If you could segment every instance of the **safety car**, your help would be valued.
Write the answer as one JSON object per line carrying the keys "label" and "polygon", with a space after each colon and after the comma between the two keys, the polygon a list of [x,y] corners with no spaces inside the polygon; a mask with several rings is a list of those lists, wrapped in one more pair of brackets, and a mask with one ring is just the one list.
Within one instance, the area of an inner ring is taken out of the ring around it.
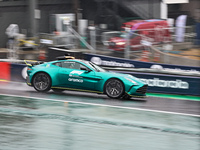
{"label": "safety car", "polygon": [[101,67],[89,61],[79,59],[75,59],[72,57],[68,57],[64,56],[59,58],[58,60],[47,62],[41,64],[36,62],[25,61],[28,66],[27,69],[27,76],[26,81],[29,86],[33,86],[38,92],[47,92],[51,89],[56,92],[60,92],[66,90],[73,90],[85,92],[90,92],[102,94],[106,94],[109,98],[120,99],[118,98],[129,99],[135,96],[140,96],[145,97],[147,89],[147,84],[143,82],[139,79],[131,75],[127,74],[118,73],[107,71]]}

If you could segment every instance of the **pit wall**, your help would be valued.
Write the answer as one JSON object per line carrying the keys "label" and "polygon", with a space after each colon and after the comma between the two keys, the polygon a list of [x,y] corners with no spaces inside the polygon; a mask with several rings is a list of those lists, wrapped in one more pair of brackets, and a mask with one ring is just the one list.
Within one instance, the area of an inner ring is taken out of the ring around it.
{"label": "pit wall", "polygon": [[[200,78],[195,76],[190,76],[182,75],[184,76],[178,75],[173,75],[165,73],[161,74],[159,73],[155,73],[144,71],[140,71],[140,72],[133,70],[129,69],[125,69],[125,68],[121,69],[113,68],[111,69],[108,68],[108,70],[115,72],[125,73],[130,74],[136,77],[141,79],[142,81],[147,83],[149,85],[147,93],[164,93],[168,94],[189,95],[195,95],[200,96],[200,92],[199,94],[200,88],[199,84],[200,82]],[[26,82],[25,77],[26,79],[26,65],[22,64],[18,64],[6,62],[0,62],[0,69],[1,67],[0,74],[0,81],[5,81],[22,82]]]}

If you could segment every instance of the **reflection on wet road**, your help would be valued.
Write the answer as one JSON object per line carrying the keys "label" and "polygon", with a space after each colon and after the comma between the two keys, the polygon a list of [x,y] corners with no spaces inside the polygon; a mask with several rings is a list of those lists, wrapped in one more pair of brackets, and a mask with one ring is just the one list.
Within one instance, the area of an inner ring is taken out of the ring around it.
{"label": "reflection on wet road", "polygon": [[[157,109],[158,106],[154,105],[153,97],[149,102],[139,100],[135,101],[110,100],[106,96],[80,93],[74,92],[66,92],[62,94],[56,94],[52,92],[45,94],[39,94],[30,88],[23,85],[13,88],[10,84],[5,86],[0,86],[0,149],[5,150],[19,149],[26,150],[30,149],[35,150],[41,149],[44,150],[57,150],[64,149],[75,150],[79,149],[84,150],[131,150],[136,149],[161,150],[199,150],[200,131],[199,127],[200,117],[193,115],[186,115],[175,113],[165,113],[157,111],[148,111],[137,109],[129,109],[132,108],[152,108]],[[193,103],[185,100],[175,102],[171,100],[169,101],[173,104],[177,104],[174,107],[172,104],[173,109],[177,108],[181,109],[186,107],[183,103],[189,104],[189,107],[198,108]],[[162,100],[158,100],[158,102],[164,108],[163,102],[168,106],[169,102]],[[8,96],[8,93],[19,96]],[[198,112],[186,110],[187,112]],[[144,105],[148,102],[148,106]],[[178,104],[182,105],[179,108]],[[170,111],[167,107],[166,110]]]}
{"label": "reflection on wet road", "polygon": [[106,105],[120,107],[128,107],[132,109],[138,109],[148,111],[159,111],[163,112],[183,114],[190,115],[195,115],[200,116],[200,108],[199,101],[182,100],[176,99],[167,98],[149,97],[142,99],[144,98],[133,98],[130,100],[124,100],[126,101],[121,100],[111,99],[109,98],[105,95],[100,95],[93,93],[76,92],[72,91],[66,91],[62,93],[55,93],[51,91],[47,93],[40,93],[35,91],[33,87],[29,87],[24,83],[1,83],[0,81],[0,94],[11,95],[26,97],[41,98],[46,99],[61,100],[80,103],[87,103],[97,105],[97,104],[102,105]]}
{"label": "reflection on wet road", "polygon": [[199,125],[199,117],[184,116],[160,113],[152,112],[142,112],[138,110],[131,110],[123,108],[113,108],[101,106],[97,106],[64,102],[52,101],[46,101],[39,99],[20,98],[5,96],[0,96],[0,133],[1,149],[46,149],[50,150],[65,149],[96,149],[94,150],[107,149],[111,150],[120,149],[151,149],[182,150],[184,149],[197,150],[199,145],[200,136]]}

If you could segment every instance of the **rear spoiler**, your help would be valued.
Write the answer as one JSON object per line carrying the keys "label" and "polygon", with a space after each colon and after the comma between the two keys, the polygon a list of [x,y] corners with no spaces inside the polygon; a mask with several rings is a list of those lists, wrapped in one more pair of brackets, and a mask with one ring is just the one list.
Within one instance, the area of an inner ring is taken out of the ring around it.
{"label": "rear spoiler", "polygon": [[44,62],[32,60],[24,60],[24,61],[26,65],[31,67],[37,65],[45,63]]}

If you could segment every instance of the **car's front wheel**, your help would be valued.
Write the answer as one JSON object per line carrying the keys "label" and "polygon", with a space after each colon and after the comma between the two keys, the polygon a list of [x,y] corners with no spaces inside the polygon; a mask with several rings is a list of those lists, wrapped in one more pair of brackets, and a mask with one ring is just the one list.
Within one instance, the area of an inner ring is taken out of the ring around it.
{"label": "car's front wheel", "polygon": [[123,82],[117,79],[113,78],[111,79],[110,79],[106,82],[104,87],[104,91],[108,97],[117,99],[121,97],[124,93],[125,89],[124,88],[124,84],[122,83]]}
{"label": "car's front wheel", "polygon": [[37,91],[42,92],[46,92],[50,90],[51,86],[51,79],[49,75],[45,73],[37,73],[33,78],[33,86]]}

